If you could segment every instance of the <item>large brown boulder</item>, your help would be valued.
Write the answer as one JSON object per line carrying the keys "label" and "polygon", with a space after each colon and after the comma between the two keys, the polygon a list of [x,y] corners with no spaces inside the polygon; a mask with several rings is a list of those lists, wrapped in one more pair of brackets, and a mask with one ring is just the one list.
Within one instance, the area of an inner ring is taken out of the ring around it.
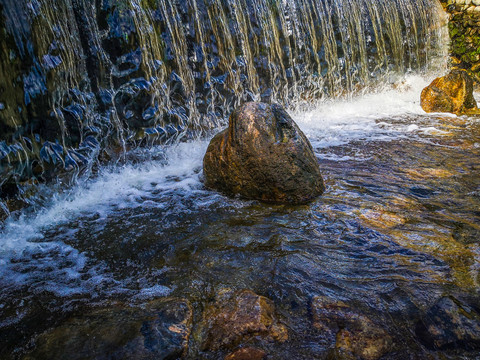
{"label": "large brown boulder", "polygon": [[453,70],[445,76],[436,79],[421,92],[421,106],[425,112],[448,112],[458,114],[466,113],[473,110],[477,110],[477,104],[473,96],[473,81],[465,71],[459,70]]}
{"label": "large brown boulder", "polygon": [[203,163],[206,186],[220,191],[230,195],[238,194],[246,198],[269,202],[298,204],[308,202],[324,192],[324,185],[317,161],[311,145],[306,137],[285,110],[280,106],[254,102],[249,102],[236,109],[230,116],[228,128],[215,136],[208,147]]}

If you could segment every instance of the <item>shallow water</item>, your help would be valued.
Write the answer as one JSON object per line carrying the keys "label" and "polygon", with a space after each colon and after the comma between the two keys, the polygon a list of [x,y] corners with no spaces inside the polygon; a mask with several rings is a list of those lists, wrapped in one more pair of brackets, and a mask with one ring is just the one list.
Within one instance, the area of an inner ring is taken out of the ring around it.
{"label": "shallow water", "polygon": [[[324,358],[329,344],[311,325],[310,303],[313,296],[322,295],[355,305],[388,329],[398,346],[393,358],[438,358],[439,352],[428,348],[415,336],[415,325],[420,315],[439,297],[448,294],[461,298],[478,298],[480,261],[480,119],[423,113],[419,105],[419,93],[429,80],[410,75],[399,87],[349,100],[324,102],[311,111],[292,114],[313,145],[327,186],[325,194],[307,206],[276,206],[225,197],[202,186],[202,160],[208,141],[183,143],[167,148],[154,148],[141,154],[146,160],[139,163],[103,168],[95,179],[86,181],[67,192],[52,198],[46,208],[8,220],[1,231],[0,258],[0,335],[3,339],[1,353],[7,358],[20,358],[37,334],[57,325],[72,314],[112,301],[125,301],[136,304],[162,296],[176,296],[191,300],[198,317],[206,302],[222,288],[250,289],[273,300],[282,320],[289,327],[290,339],[283,345],[265,344],[273,358],[305,359]],[[198,353],[198,347],[191,343],[189,358],[220,358],[218,353]],[[455,349],[443,353],[445,357],[474,356],[467,351]]]}

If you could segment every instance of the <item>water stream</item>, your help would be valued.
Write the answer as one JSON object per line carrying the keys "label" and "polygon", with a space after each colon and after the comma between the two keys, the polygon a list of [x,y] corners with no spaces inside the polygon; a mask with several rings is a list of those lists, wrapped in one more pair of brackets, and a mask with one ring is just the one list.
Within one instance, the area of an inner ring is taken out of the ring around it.
{"label": "water stream", "polygon": [[326,194],[311,204],[303,206],[275,206],[229,198],[203,188],[201,167],[207,141],[192,141],[168,147],[154,147],[140,154],[146,159],[142,162],[103,168],[97,176],[52,199],[46,207],[34,213],[6,221],[2,232],[1,263],[1,332],[5,349],[19,348],[34,334],[49,328],[85,306],[98,306],[108,301],[126,301],[133,304],[163,296],[176,296],[190,299],[198,309],[221,288],[252,289],[273,299],[294,335],[288,346],[275,346],[270,351],[279,358],[323,358],[326,346],[309,325],[308,303],[314,295],[323,295],[355,303],[376,313],[398,339],[407,344],[396,358],[425,355],[429,352],[414,335],[414,325],[419,313],[444,294],[467,296],[478,293],[480,262],[479,232],[480,181],[477,175],[480,167],[480,122],[473,118],[424,114],[419,105],[418,92],[428,81],[418,76],[408,76],[402,87],[345,101],[328,102],[309,112],[298,112],[293,115],[314,146],[327,186]]}
{"label": "water stream", "polygon": [[[78,63],[74,65],[93,72],[82,96],[90,92],[92,104],[83,104],[82,142],[89,136],[86,124],[97,119],[101,128],[106,113],[111,114],[109,125],[91,138],[92,156],[90,171],[78,171],[73,182],[70,177],[59,177],[57,182],[38,182],[28,208],[11,213],[0,229],[0,359],[20,359],[34,347],[36,336],[62,324],[68,318],[118,301],[134,307],[158,297],[188,298],[194,308],[194,329],[207,302],[222,289],[250,289],[271,299],[290,334],[287,343],[263,343],[271,359],[325,359],[332,344],[312,326],[311,303],[313,296],[325,296],[351,304],[388,330],[396,344],[387,359],[474,359],[476,349],[460,344],[439,350],[426,344],[416,330],[420,319],[439,298],[449,295],[479,311],[480,253],[480,119],[441,114],[425,114],[419,104],[420,90],[445,69],[445,31],[437,26],[442,20],[435,1],[300,1],[250,2],[246,0],[190,1],[183,15],[177,2],[158,0],[152,9],[147,1],[129,1],[128,22],[118,21],[122,9],[107,2],[96,2],[95,9],[110,9],[109,36],[99,29],[67,41],[76,41],[62,56],[62,65],[71,68],[64,54],[86,50],[80,41],[95,42],[95,34],[111,40],[114,30],[133,36],[140,49],[117,59],[132,66],[101,64],[113,55],[102,51],[82,58],[98,65]],[[202,159],[213,132],[225,125],[226,116],[236,104],[251,99],[282,102],[313,144],[327,188],[325,194],[307,206],[272,205],[226,197],[202,186]],[[105,104],[103,111],[98,105],[98,97],[107,86],[113,98],[141,93],[140,80],[130,75],[141,68],[141,77],[155,77],[152,86],[154,107],[160,114],[147,126],[125,126],[118,107]],[[184,140],[136,144],[137,129],[165,129],[172,121],[163,115],[173,111],[185,120],[180,131]],[[65,13],[90,11],[83,1],[52,2],[44,0],[29,3],[31,12],[36,11],[50,24],[73,25],[60,20],[57,14],[45,12],[45,4]],[[98,154],[117,140],[102,141],[104,136],[120,139],[122,160],[102,161]],[[193,336],[186,359],[220,359],[226,353],[201,351]],[[74,85],[55,83],[59,92],[45,101],[59,101]],[[64,133],[55,144],[73,149],[78,144]],[[19,52],[26,33],[35,34],[33,29],[17,32],[16,47]],[[2,3],[3,12],[19,10],[7,0]],[[175,81],[182,82],[182,97],[175,98]],[[172,58],[154,68],[159,56]],[[18,173],[18,167],[4,167],[7,174]],[[33,164],[20,157],[23,170]],[[68,30],[51,28],[63,37]],[[169,37],[153,37],[156,30]]]}

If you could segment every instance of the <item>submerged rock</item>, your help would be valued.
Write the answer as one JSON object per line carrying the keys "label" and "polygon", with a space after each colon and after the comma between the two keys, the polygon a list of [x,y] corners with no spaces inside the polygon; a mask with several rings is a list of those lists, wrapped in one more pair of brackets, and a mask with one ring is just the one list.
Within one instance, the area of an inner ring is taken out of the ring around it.
{"label": "submerged rock", "polygon": [[263,350],[251,347],[246,347],[233,352],[225,357],[225,360],[262,360],[265,358],[266,354]]}
{"label": "submerged rock", "polygon": [[427,312],[423,318],[417,325],[416,332],[418,337],[429,347],[438,349],[455,348],[464,348],[469,350],[480,349],[480,314],[471,307],[461,303],[456,299],[449,297],[443,297],[436,302]]}
{"label": "submerged rock", "polygon": [[39,336],[35,342],[35,349],[24,358],[28,360],[54,359],[58,360],[91,359],[176,359],[186,353],[188,341],[192,324],[192,308],[188,301],[175,299],[162,299],[153,301],[140,308],[133,308],[126,306],[117,306],[93,311],[84,315],[72,318],[56,328]]}
{"label": "submerged rock", "polygon": [[473,81],[465,71],[459,70],[453,70],[445,76],[436,79],[421,92],[421,105],[424,111],[429,112],[446,112],[458,114],[469,113],[477,110],[477,104],[473,96]]}
{"label": "submerged rock", "polygon": [[[229,349],[256,337],[270,341],[276,341],[283,342],[288,339],[288,333],[286,327],[278,322],[275,316],[275,310],[273,302],[267,298],[256,294],[249,290],[243,290],[238,292],[233,292],[227,291],[219,294],[215,303],[207,308],[204,314],[202,342],[201,348],[204,350],[214,351],[222,348]],[[241,358],[239,353],[237,358]]]}
{"label": "submerged rock", "polygon": [[284,109],[277,105],[270,105],[262,103],[249,102],[236,109],[230,117],[228,128],[215,136],[212,140],[208,148],[203,162],[206,186],[223,192],[232,195],[238,194],[246,198],[277,203],[290,203],[295,204],[308,202],[323,193],[324,185],[317,161],[310,143],[303,133]]}
{"label": "submerged rock", "polygon": [[392,350],[393,341],[389,334],[382,328],[376,324],[366,316],[353,310],[346,304],[341,301],[334,301],[328,298],[320,296],[315,296],[312,302],[313,325],[327,337],[335,341],[335,349],[333,350],[337,356],[348,359],[360,358],[366,360],[374,360],[378,359]]}

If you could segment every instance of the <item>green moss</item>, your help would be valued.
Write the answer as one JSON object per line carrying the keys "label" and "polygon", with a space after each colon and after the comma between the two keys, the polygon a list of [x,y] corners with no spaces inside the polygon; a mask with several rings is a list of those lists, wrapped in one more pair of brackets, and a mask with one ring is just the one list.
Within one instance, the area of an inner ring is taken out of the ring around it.
{"label": "green moss", "polygon": [[141,0],[141,4],[142,8],[150,9],[152,10],[157,8],[157,0]]}
{"label": "green moss", "polygon": [[467,55],[468,61],[470,63],[475,63],[479,61],[480,59],[480,58],[479,54],[475,51],[471,52],[470,51]]}
{"label": "green moss", "polygon": [[449,32],[450,36],[452,39],[460,33],[461,33],[461,30],[457,24],[458,23],[452,22],[450,22],[448,26],[449,28]]}
{"label": "green moss", "polygon": [[467,50],[465,42],[465,38],[463,35],[460,37],[456,37],[458,38],[453,39],[452,44],[452,53],[456,55],[461,55],[465,54]]}

